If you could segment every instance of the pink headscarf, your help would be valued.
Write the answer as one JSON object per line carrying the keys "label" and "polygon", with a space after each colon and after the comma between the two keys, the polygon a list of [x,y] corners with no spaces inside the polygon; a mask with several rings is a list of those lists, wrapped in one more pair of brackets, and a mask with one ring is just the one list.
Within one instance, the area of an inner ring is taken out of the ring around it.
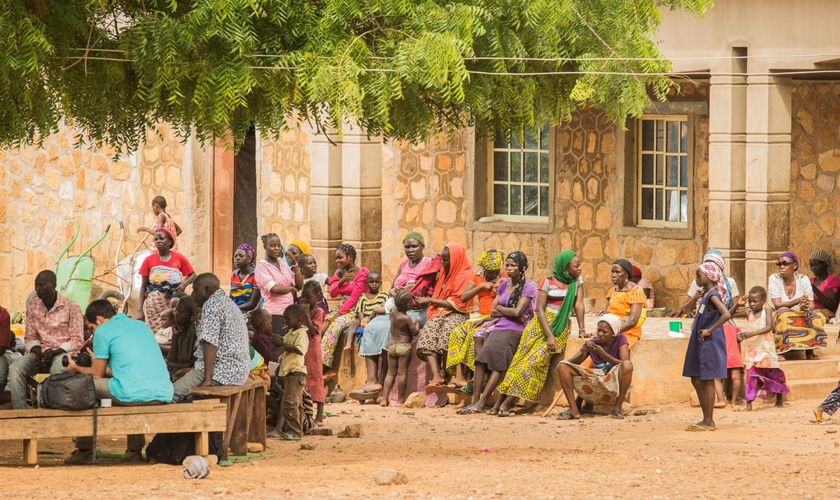
{"label": "pink headscarf", "polygon": [[705,262],[698,267],[704,275],[714,284],[722,302],[722,303],[726,304],[729,299],[726,284],[726,278],[718,265],[711,262]]}

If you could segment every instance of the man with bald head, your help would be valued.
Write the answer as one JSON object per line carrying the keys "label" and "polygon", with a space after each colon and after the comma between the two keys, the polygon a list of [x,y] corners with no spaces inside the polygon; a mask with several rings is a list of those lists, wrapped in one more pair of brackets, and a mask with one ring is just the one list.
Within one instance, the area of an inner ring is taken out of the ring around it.
{"label": "man with bald head", "polygon": [[247,326],[243,315],[237,306],[220,287],[219,279],[211,273],[205,273],[197,276],[193,283],[192,297],[197,307],[201,307],[201,320],[196,333],[197,337],[195,368],[187,373],[173,384],[176,397],[188,394],[191,388],[215,385],[242,385],[246,382],[250,369],[250,358]]}
{"label": "man with bald head", "polygon": [[26,409],[26,378],[38,372],[48,372],[52,375],[66,371],[62,363],[64,357],[78,354],[84,342],[84,320],[79,305],[58,293],[56,289],[56,276],[51,270],[44,270],[37,275],[35,281],[35,296],[26,305],[26,319],[24,337],[26,354],[9,367],[9,385],[14,409]]}

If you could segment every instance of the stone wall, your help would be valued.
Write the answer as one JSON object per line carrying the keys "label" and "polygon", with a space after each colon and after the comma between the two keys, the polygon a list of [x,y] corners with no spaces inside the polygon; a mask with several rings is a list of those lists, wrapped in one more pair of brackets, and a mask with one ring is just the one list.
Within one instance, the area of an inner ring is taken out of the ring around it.
{"label": "stone wall", "polygon": [[[625,175],[634,175],[633,165],[625,165],[625,154],[620,145],[624,132],[617,126],[607,122],[601,113],[593,110],[584,110],[574,114],[571,122],[555,129],[554,173],[555,210],[548,224],[521,224],[502,222],[476,222],[477,216],[470,206],[484,187],[475,181],[476,162],[470,134],[464,131],[440,135],[426,143],[414,146],[406,144],[387,146],[388,155],[383,170],[383,258],[386,280],[390,280],[403,256],[400,240],[409,230],[417,230],[427,238],[427,255],[437,252],[449,241],[464,242],[473,261],[481,251],[490,248],[524,251],[530,260],[530,275],[539,278],[550,273],[554,255],[565,248],[575,249],[582,257],[586,296],[597,299],[600,307],[610,285],[610,265],[615,259],[626,258],[638,265],[655,287],[658,305],[672,307],[680,306],[706,245],[708,186],[708,116],[698,116],[694,121],[693,230],[671,237],[668,230],[649,231],[625,226],[626,199],[632,192],[624,193]],[[708,99],[707,88],[701,87],[694,98]]]}
{"label": "stone wall", "polygon": [[808,273],[807,260],[811,252],[818,249],[826,251],[837,260],[840,256],[840,220],[835,216],[840,210],[840,192],[836,188],[840,165],[840,83],[823,81],[819,82],[794,82],[791,94],[791,117],[792,121],[791,140],[790,195],[791,200],[790,219],[790,247],[800,258],[802,272]]}
{"label": "stone wall", "polygon": [[[282,133],[277,139],[263,138],[260,142],[262,146],[257,156],[261,159],[258,168],[258,184],[259,202],[257,208],[257,216],[260,235],[270,232],[277,233],[284,245],[298,238],[309,243],[311,239],[310,222],[310,144],[308,131],[300,129],[293,129]],[[326,268],[325,264],[320,264],[323,272]]]}
{"label": "stone wall", "polygon": [[[23,310],[26,296],[32,290],[35,276],[42,269],[54,269],[59,254],[72,237],[75,225],[81,225],[80,236],[69,252],[76,255],[89,246],[111,224],[107,238],[91,252],[99,275],[112,265],[119,245],[119,222],[126,224],[123,252],[130,252],[141,239],[135,229],[155,223],[150,208],[151,199],[159,194],[167,198],[170,206],[168,211],[184,229],[185,235],[207,233],[194,227],[199,219],[194,216],[204,202],[202,175],[191,176],[191,166],[185,167],[185,157],[194,159],[191,143],[182,144],[168,126],[162,125],[148,132],[145,145],[135,154],[122,153],[120,159],[115,159],[115,151],[109,147],[79,146],[79,135],[70,125],[61,127],[60,132],[45,139],[42,147],[24,147],[0,151],[0,304],[11,310]],[[184,239],[181,249],[199,269],[206,265],[206,252],[202,250],[201,238]],[[92,297],[96,296],[106,285],[95,282]],[[107,281],[116,282],[114,277],[105,277]]]}

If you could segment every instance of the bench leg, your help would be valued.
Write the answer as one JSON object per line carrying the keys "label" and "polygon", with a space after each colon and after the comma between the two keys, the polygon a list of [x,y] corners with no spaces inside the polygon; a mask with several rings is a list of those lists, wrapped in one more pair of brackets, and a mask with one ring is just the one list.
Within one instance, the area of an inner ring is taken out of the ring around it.
{"label": "bench leg", "polygon": [[234,423],[231,434],[230,449],[233,454],[239,456],[247,456],[248,423],[248,412],[249,410],[247,402],[248,395],[245,393],[240,393],[236,395],[236,402],[233,406],[233,414],[232,416]]}
{"label": "bench leg", "polygon": [[24,439],[23,442],[23,450],[24,460],[25,464],[29,465],[33,465],[37,464],[37,440],[33,439]]}
{"label": "bench leg", "polygon": [[208,432],[195,432],[195,453],[201,456],[205,456],[209,455],[209,436]]}
{"label": "bench leg", "polygon": [[266,415],[266,397],[264,387],[260,386],[253,391],[254,398],[249,428],[249,442],[258,443],[263,444],[264,451],[266,447],[266,427],[265,423]]}

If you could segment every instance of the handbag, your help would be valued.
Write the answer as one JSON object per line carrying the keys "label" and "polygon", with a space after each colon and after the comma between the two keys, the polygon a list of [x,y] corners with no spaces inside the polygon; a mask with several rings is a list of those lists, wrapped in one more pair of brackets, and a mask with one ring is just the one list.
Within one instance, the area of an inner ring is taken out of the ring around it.
{"label": "handbag", "polygon": [[48,408],[62,410],[87,410],[95,407],[97,402],[95,396],[94,384],[92,376],[79,374],[62,373],[60,374],[52,375],[42,383],[40,389],[39,404],[40,408]]}

